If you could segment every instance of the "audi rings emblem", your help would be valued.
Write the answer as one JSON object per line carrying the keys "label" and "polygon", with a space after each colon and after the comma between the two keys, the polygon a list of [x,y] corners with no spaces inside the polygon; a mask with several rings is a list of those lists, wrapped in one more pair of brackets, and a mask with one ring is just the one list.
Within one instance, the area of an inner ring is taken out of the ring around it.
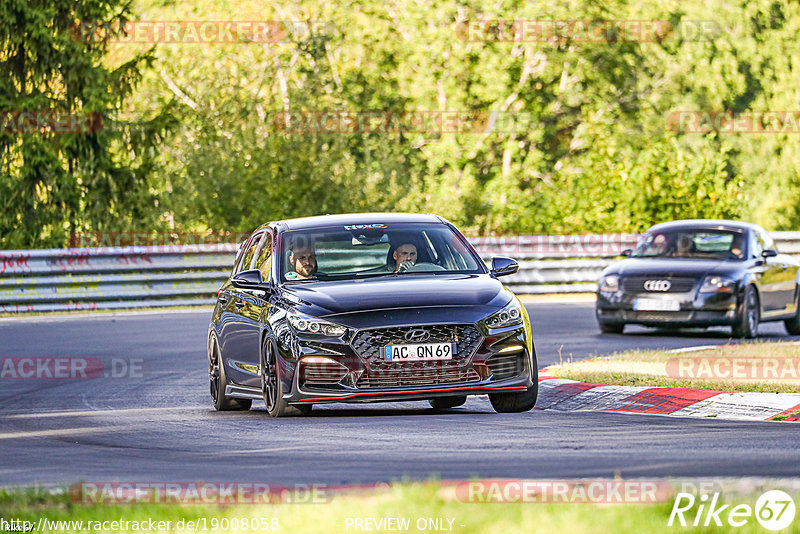
{"label": "audi rings emblem", "polygon": [[646,280],[643,285],[644,289],[648,291],[668,291],[671,286],[671,282],[668,280]]}

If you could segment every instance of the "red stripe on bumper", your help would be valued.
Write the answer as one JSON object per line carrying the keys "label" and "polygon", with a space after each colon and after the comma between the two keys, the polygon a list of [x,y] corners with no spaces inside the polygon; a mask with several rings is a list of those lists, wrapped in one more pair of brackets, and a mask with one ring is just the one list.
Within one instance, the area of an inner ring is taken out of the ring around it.
{"label": "red stripe on bumper", "polygon": [[474,386],[473,387],[457,388],[443,390],[439,389],[412,390],[399,392],[386,392],[364,393],[359,393],[343,396],[303,399],[298,402],[308,402],[334,400],[339,400],[357,397],[370,396],[406,395],[410,394],[427,393],[435,393],[455,391],[482,390],[498,391],[507,390],[511,390],[528,389],[524,386],[500,387]]}

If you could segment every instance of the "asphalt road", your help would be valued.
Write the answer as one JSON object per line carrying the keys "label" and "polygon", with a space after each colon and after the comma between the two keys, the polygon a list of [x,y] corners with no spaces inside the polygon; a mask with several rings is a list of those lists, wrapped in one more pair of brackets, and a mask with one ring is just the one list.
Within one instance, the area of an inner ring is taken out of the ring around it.
{"label": "asphalt road", "polygon": [[[5,357],[87,357],[102,360],[106,369],[117,375],[89,380],[51,380],[0,379],[0,485],[33,483],[68,484],[79,480],[149,482],[206,481],[345,484],[428,478],[507,477],[520,478],[597,477],[800,476],[800,450],[797,446],[797,427],[790,424],[681,419],[668,417],[604,413],[567,413],[538,410],[522,414],[495,415],[486,399],[472,397],[465,406],[446,414],[434,414],[423,402],[376,405],[316,406],[311,418],[270,419],[259,402],[248,412],[215,413],[208,397],[205,345],[208,313],[178,312],[153,314],[0,320],[0,356]],[[636,347],[674,347],[727,342],[727,331],[664,333],[632,327],[627,335],[600,335],[595,326],[591,304],[559,304],[542,302],[529,305],[541,367],[571,354],[574,359]],[[782,326],[764,326],[765,331],[783,339]]]}

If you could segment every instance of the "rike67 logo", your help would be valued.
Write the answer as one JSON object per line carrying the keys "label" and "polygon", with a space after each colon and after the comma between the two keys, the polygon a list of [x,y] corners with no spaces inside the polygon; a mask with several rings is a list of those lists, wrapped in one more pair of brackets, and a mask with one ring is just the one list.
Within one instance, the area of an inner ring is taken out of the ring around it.
{"label": "rike67 logo", "polygon": [[668,526],[717,526],[741,527],[749,523],[754,517],[763,528],[773,531],[780,531],[790,526],[794,520],[796,510],[794,501],[790,495],[780,490],[771,490],[762,494],[757,500],[754,508],[747,504],[732,505],[720,503],[720,493],[715,493],[711,496],[703,494],[698,497],[690,493],[677,493],[668,522]]}

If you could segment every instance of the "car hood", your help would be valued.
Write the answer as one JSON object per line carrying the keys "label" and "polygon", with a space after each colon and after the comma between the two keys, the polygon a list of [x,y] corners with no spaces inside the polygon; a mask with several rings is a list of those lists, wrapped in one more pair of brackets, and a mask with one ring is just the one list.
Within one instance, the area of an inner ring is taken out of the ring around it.
{"label": "car hood", "polygon": [[629,258],[614,264],[607,268],[604,274],[617,274],[623,276],[635,276],[639,275],[648,276],[679,277],[699,277],[710,274],[727,275],[743,271],[745,263],[741,261],[730,261],[676,258]]}
{"label": "car hood", "polygon": [[332,282],[322,282],[284,286],[284,295],[289,301],[298,300],[295,307],[302,312],[321,317],[358,312],[407,308],[450,307],[474,307],[492,310],[506,304],[513,296],[499,281],[488,275],[403,275],[396,277],[384,277]]}

